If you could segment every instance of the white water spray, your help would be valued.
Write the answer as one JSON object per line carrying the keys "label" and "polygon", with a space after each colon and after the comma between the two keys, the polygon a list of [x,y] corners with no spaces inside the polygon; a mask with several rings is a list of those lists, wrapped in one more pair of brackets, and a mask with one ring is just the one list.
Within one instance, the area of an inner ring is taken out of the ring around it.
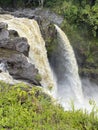
{"label": "white water spray", "polygon": [[[87,79],[82,80],[82,84],[78,73],[78,67],[75,56],[74,52],[67,37],[63,31],[56,25],[55,25],[57,32],[57,40],[58,42],[56,50],[57,48],[57,50],[53,56],[52,62],[53,62],[52,64],[54,67],[55,72],[57,76],[58,82],[58,102],[63,106],[65,110],[67,110],[71,109],[71,106],[73,102],[75,106],[75,109],[77,109],[81,108],[85,110],[86,108],[90,113],[95,105],[98,106],[98,86],[96,84],[92,83]],[[89,101],[92,100],[94,104],[94,105],[89,104]],[[85,101],[84,99],[85,97]]]}

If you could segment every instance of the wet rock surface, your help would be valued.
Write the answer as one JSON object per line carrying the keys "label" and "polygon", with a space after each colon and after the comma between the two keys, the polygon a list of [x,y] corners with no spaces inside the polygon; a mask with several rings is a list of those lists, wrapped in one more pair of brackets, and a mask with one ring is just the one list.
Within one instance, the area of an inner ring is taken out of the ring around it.
{"label": "wet rock surface", "polygon": [[[38,24],[39,24],[42,35],[46,43],[46,47],[48,51],[49,56],[51,57],[52,51],[54,51],[55,50],[56,40],[55,41],[56,36],[56,32],[53,26],[55,24],[59,25],[60,26],[62,24],[63,20],[64,19],[60,16],[52,12],[48,9],[40,9],[42,8],[31,9],[27,8],[29,9],[20,9],[16,10],[12,9],[8,11],[4,11],[3,9],[0,9],[0,13],[2,14],[6,13],[4,14],[11,14],[15,16],[16,17],[26,17],[30,19],[34,19],[37,20]],[[76,51],[75,49],[77,59],[79,66],[79,72],[81,77],[87,77],[92,80],[98,84],[98,70],[95,68],[98,68],[98,67],[96,67],[91,65],[90,64],[88,69],[88,63],[85,62],[85,58],[80,49],[76,47],[77,49]],[[12,37],[13,37],[13,35],[9,35]],[[15,33],[14,37],[16,35]]]}
{"label": "wet rock surface", "polygon": [[27,8],[26,9],[22,9],[14,10],[13,8],[13,12],[11,8],[11,10],[3,12],[3,13],[8,14],[14,15],[16,17],[25,17],[31,19],[35,19],[38,23],[43,37],[46,43],[46,47],[49,47],[49,51],[50,49],[50,44],[56,42],[54,41],[55,39],[55,34],[56,32],[53,26],[55,25],[53,24],[56,24],[60,26],[61,26],[61,25],[63,21],[63,17],[60,16],[54,13],[48,9],[37,8],[33,9]]}
{"label": "wet rock surface", "polygon": [[22,53],[26,56],[28,56],[29,50],[29,46],[27,42],[27,39],[25,38],[17,37],[13,39],[8,38],[1,40],[0,41],[0,48],[10,49],[11,50],[15,50]]}
{"label": "wet rock surface", "polygon": [[[39,74],[37,69],[36,69],[34,64],[33,63],[31,64],[28,57],[27,58],[29,51],[29,45],[26,38],[20,37],[19,37],[17,32],[13,30],[8,31],[7,28],[8,27],[6,23],[0,23],[1,34],[0,35],[0,63],[2,66],[2,62],[5,66],[6,64],[7,71],[8,71],[10,75],[12,75],[15,79],[24,80],[28,82],[36,85],[40,85],[40,80],[42,80],[37,78]],[[3,31],[7,31],[7,34],[6,35],[2,35],[4,34]],[[1,74],[2,70],[2,68],[0,71]]]}
{"label": "wet rock surface", "polygon": [[26,38],[20,37],[19,37],[18,33],[14,30],[10,30],[6,29],[8,28],[8,25],[5,23],[1,22],[0,25],[0,48],[11,49],[11,50],[15,50],[22,53],[27,56],[28,56],[29,50],[29,45]]}
{"label": "wet rock surface", "polygon": [[1,22],[0,25],[0,40],[2,40],[6,38],[9,38],[9,31],[7,29],[8,25],[5,23]]}
{"label": "wet rock surface", "polygon": [[0,30],[5,29],[9,28],[7,27],[9,26],[5,23],[1,22],[0,25]]}
{"label": "wet rock surface", "polygon": [[34,19],[38,21],[39,22],[43,21],[42,20],[46,21],[46,25],[48,25],[49,22],[55,23],[56,24],[61,25],[62,21],[63,23],[63,18],[60,16],[54,13],[48,9],[44,9],[40,8],[31,9],[27,8],[28,9],[22,9],[11,12],[10,13],[16,17],[26,17],[30,19]]}
{"label": "wet rock surface", "polygon": [[26,80],[31,83],[38,85],[40,84],[38,80],[37,82],[36,76],[38,75],[38,71],[35,67],[34,64],[31,64],[28,59],[28,58],[23,55],[23,54],[16,51],[6,49],[2,49],[1,47],[0,52],[0,63],[2,63],[6,64],[7,68],[8,71],[10,75],[12,75],[15,79],[19,79]]}
{"label": "wet rock surface", "polygon": [[93,62],[88,62],[87,60],[87,56],[85,54],[86,51],[81,50],[81,49],[76,47],[75,53],[76,51],[76,56],[79,67],[79,72],[80,76],[84,79],[85,78],[87,78],[91,81],[97,84],[98,86],[98,59],[96,59],[97,57],[97,53],[93,58],[94,62],[92,63]]}

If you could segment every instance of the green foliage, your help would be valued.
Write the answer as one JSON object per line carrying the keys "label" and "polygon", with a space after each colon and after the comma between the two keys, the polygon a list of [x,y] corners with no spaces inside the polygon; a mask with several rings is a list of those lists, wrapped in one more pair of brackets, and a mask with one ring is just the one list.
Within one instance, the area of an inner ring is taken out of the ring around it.
{"label": "green foliage", "polygon": [[0,5],[1,5],[5,6],[3,5],[7,6],[11,4],[11,0],[7,0],[3,1],[5,0],[0,0]]}
{"label": "green foliage", "polygon": [[[32,87],[32,88],[22,83],[21,84],[17,84],[13,86],[11,86],[2,82],[0,82],[0,130],[97,130],[98,128],[98,119],[95,114],[95,104],[94,106],[91,114],[88,114],[86,111],[84,114],[82,110],[78,110],[76,111],[73,106],[73,108],[72,111],[66,111],[64,112],[62,108],[60,106],[54,105],[53,106],[53,102],[49,96],[44,93],[43,93],[41,89],[36,87]],[[92,105],[92,101],[90,101],[91,103]]]}
{"label": "green foliage", "polygon": [[76,0],[61,0],[63,1],[57,0],[58,1],[52,0],[54,1],[49,0],[46,2],[46,6],[49,7],[50,7],[59,14],[63,16],[65,20],[69,21],[67,22],[73,25],[76,24],[77,26],[77,27],[82,25],[83,24],[87,26],[89,30],[89,28],[90,28],[92,32],[92,34],[95,38],[97,34],[96,34],[98,30],[98,1],[96,0],[94,0],[96,1],[92,3],[91,1],[83,0],[84,1]]}
{"label": "green foliage", "polygon": [[[91,4],[91,1],[85,0],[81,1],[77,0],[65,0],[61,1],[57,0],[54,5],[53,3],[52,5],[52,1],[50,1],[52,10],[61,15],[64,17],[64,20],[61,26],[61,27],[63,30],[67,35],[70,40],[71,43],[74,48],[78,54],[82,59],[82,63],[80,63],[81,67],[86,68],[98,68],[98,57],[97,59],[98,51],[98,18],[98,1],[96,0],[95,3]],[[50,49],[54,47],[54,51],[55,49],[56,48],[52,45],[49,49]],[[79,62],[81,62],[80,59]]]}
{"label": "green foliage", "polygon": [[87,4],[86,4],[83,9],[82,7],[79,11],[79,15],[80,14],[78,17],[79,17],[78,20],[78,22],[84,22],[87,26],[91,28],[93,36],[97,37],[96,36],[96,32],[98,28],[98,4],[96,3],[95,5],[91,7],[91,6]]}
{"label": "green foliage", "polygon": [[0,0],[0,6],[5,7],[3,8],[8,7],[16,8],[19,7],[34,7],[39,6],[39,0]]}

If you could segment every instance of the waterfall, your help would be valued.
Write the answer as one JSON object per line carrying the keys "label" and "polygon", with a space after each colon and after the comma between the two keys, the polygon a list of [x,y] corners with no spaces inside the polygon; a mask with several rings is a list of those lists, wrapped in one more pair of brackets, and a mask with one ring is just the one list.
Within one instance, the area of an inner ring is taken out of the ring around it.
{"label": "waterfall", "polygon": [[[32,19],[24,18],[17,18],[11,15],[6,15],[2,14],[4,15],[0,15],[0,22],[4,22],[8,24],[8,29],[16,30],[21,37],[26,37],[30,46],[29,57],[28,61],[34,64],[39,71],[40,74],[42,78],[41,84],[46,92],[47,92],[57,99],[57,100],[65,109],[69,110],[71,107],[69,103],[70,100],[72,99],[77,108],[87,108],[89,111],[90,106],[89,105],[89,99],[93,97],[97,102],[98,105],[98,103],[97,98],[98,100],[97,92],[98,94],[98,86],[94,84],[92,84],[85,79],[84,82],[82,79],[83,84],[81,86],[81,81],[78,72],[78,67],[74,52],[67,37],[63,31],[56,25],[55,26],[55,27],[57,31],[57,42],[55,50],[48,61],[46,48],[45,47],[45,43],[41,35],[41,33],[38,25],[36,21]],[[8,71],[5,69],[3,64],[0,64],[0,68],[4,71],[1,71],[0,76],[0,80],[4,79],[4,80],[9,82],[13,82],[13,78],[9,75]],[[54,86],[52,90],[50,92],[48,88],[49,87],[51,87]],[[16,79],[15,82],[13,83],[17,83]],[[85,102],[82,101],[84,101],[83,99],[85,98]],[[82,90],[82,86],[83,88],[83,93]],[[50,65],[49,63],[50,60]]]}
{"label": "waterfall", "polygon": [[74,52],[67,37],[63,31],[56,25],[55,26],[55,27],[57,31],[57,42],[58,40],[57,54],[55,54],[54,63],[55,61],[56,67],[55,65],[55,70],[58,76],[58,84],[59,92],[58,90],[59,97],[64,98],[63,103],[64,101],[67,97],[69,98],[73,98],[74,95],[75,99],[76,100],[77,100],[82,103],[83,101],[83,95],[81,81],[79,77],[78,71],[78,67],[75,56]]}
{"label": "waterfall", "polygon": [[36,67],[39,71],[40,74],[42,78],[41,85],[48,90],[47,88],[49,87],[53,87],[53,91],[51,92],[55,93],[56,83],[54,81],[52,72],[48,61],[46,48],[45,47],[45,43],[41,35],[39,27],[36,21],[32,19],[33,20],[26,18],[17,18],[13,16],[9,15],[0,15],[0,22],[4,22],[8,24],[8,29],[16,30],[18,33],[20,37],[26,37],[28,41],[28,43],[30,46],[29,57],[31,61],[32,62],[34,63]]}

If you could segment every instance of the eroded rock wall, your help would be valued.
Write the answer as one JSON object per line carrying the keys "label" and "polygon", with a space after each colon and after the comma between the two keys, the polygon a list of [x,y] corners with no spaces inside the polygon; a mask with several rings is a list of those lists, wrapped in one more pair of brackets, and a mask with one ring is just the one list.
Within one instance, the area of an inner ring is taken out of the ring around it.
{"label": "eroded rock wall", "polygon": [[[11,31],[7,30],[8,25],[5,23],[0,23],[0,63],[2,63],[6,64],[7,69],[10,75],[12,75],[15,79],[24,80],[33,84],[40,85],[40,82],[41,78],[38,78],[39,74],[37,69],[36,69],[34,64],[32,64],[29,62],[29,58],[27,57],[29,52],[29,45],[26,38],[18,37],[18,34],[13,30],[14,31]],[[17,35],[15,35],[16,33]],[[13,38],[12,36],[13,34]]]}

